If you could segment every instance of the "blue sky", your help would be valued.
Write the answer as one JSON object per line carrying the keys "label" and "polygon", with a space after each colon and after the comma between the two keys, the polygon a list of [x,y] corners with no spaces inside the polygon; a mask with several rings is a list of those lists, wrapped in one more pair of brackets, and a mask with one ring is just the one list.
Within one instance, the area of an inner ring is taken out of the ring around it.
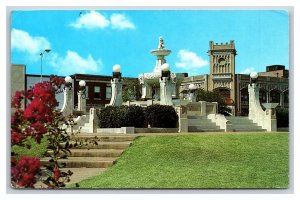
{"label": "blue sky", "polygon": [[43,56],[43,75],[55,74],[60,75],[70,75],[76,73],[80,73],[104,75],[111,75],[112,65],[121,64],[123,76],[136,77],[140,73],[153,71],[156,58],[150,54],[151,50],[157,48],[159,35],[164,38],[165,47],[173,52],[166,59],[170,66],[172,72],[187,72],[191,75],[205,74],[209,73],[209,58],[207,52],[209,48],[209,41],[224,43],[234,39],[237,51],[236,62],[236,73],[249,73],[253,71],[265,71],[265,66],[275,64],[281,64],[289,68],[289,17],[287,11],[253,10],[147,10],[103,10],[99,11],[75,10],[45,10],[41,11],[15,11],[11,13],[11,63],[16,64],[26,64],[28,74],[40,74],[40,52],[49,47],[52,51]]}

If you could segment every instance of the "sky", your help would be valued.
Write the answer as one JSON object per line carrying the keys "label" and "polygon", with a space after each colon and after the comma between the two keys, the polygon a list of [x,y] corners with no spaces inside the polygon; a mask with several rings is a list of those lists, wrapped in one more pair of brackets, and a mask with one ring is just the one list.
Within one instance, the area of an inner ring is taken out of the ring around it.
{"label": "sky", "polygon": [[186,72],[192,75],[209,74],[209,58],[207,52],[209,48],[209,40],[218,43],[225,43],[234,40],[237,52],[236,61],[236,73],[244,73],[248,74],[253,71],[265,71],[265,66],[277,64],[284,65],[289,69],[289,12],[282,10],[43,10],[39,11],[35,10],[27,11],[12,11],[11,16],[11,64],[26,64],[26,73],[39,75],[41,63],[40,53],[47,49],[52,49],[49,53],[44,53],[42,63],[44,76],[52,74],[64,76],[78,73],[82,74],[111,75],[113,65],[117,64],[121,65],[122,75],[128,77],[138,77],[138,74],[153,72],[156,58],[149,52],[158,47],[158,40],[161,35],[164,40],[165,48],[171,50],[171,54],[166,58],[172,72]]}

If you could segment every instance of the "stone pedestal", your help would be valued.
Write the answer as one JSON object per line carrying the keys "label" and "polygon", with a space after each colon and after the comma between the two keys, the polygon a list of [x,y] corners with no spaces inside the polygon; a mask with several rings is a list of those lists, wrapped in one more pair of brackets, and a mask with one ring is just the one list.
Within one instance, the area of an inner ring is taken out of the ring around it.
{"label": "stone pedestal", "polygon": [[170,78],[166,77],[162,77],[160,80],[160,105],[173,105],[172,100],[172,84]]}
{"label": "stone pedestal", "polygon": [[90,115],[88,129],[89,131],[87,132],[91,133],[95,133],[97,132],[98,124],[98,120],[99,122],[98,118],[97,113],[96,115],[97,109],[95,108],[90,108]]}
{"label": "stone pedestal", "polygon": [[73,104],[73,89],[72,91],[71,87],[65,87],[64,90],[64,102],[63,106],[61,110],[62,114],[66,117],[70,116],[73,112],[74,105]]}
{"label": "stone pedestal", "polygon": [[86,101],[85,97],[86,98],[84,93],[82,92],[84,91],[80,91],[76,94],[78,94],[78,106],[77,110],[80,111],[84,112],[85,114],[86,110]]}
{"label": "stone pedestal", "polygon": [[123,102],[122,95],[122,80],[117,78],[113,78],[111,82],[112,94],[111,100],[109,105],[114,106],[121,106]]}
{"label": "stone pedestal", "polygon": [[188,123],[187,114],[187,110],[186,106],[175,107],[178,117],[178,132],[182,133],[183,132],[188,132]]}

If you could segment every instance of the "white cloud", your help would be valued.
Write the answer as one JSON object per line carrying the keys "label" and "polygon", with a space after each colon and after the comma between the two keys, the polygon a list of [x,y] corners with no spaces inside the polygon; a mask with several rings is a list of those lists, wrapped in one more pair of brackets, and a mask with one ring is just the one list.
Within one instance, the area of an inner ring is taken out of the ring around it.
{"label": "white cloud", "polygon": [[110,18],[113,30],[114,29],[135,29],[135,26],[125,15],[121,14],[112,14]]}
{"label": "white cloud", "polygon": [[91,29],[95,29],[99,28],[102,29],[110,27],[113,29],[117,29],[121,30],[128,29],[134,29],[136,28],[134,24],[132,23],[128,17],[122,14],[115,13],[110,16],[110,18],[107,17],[98,12],[94,11],[91,11],[85,14],[81,14],[77,20],[69,25],[73,27],[78,29],[82,28]]}
{"label": "white cloud", "polygon": [[110,23],[108,19],[103,15],[98,12],[94,11],[90,11],[90,12],[85,14],[81,14],[79,18],[73,23],[69,24],[72,26],[79,29],[79,28],[83,28],[92,29],[98,28],[102,29],[108,27]]}
{"label": "white cloud", "polygon": [[205,60],[199,56],[194,52],[185,49],[181,49],[178,53],[177,56],[179,60],[179,61],[175,63],[175,65],[176,67],[185,69],[189,70],[193,70],[198,69],[202,67],[206,66],[210,63],[206,60]]}
{"label": "white cloud", "polygon": [[101,59],[95,60],[90,54],[85,58],[81,57],[78,53],[74,51],[68,50],[65,57],[61,57],[57,54],[53,53],[51,56],[49,64],[54,67],[58,75],[68,75],[77,73],[82,74],[88,74],[88,73],[92,74],[99,73],[101,70],[103,66]]}
{"label": "white cloud", "polygon": [[247,68],[244,70],[239,73],[241,74],[250,74],[251,72],[255,72],[256,71],[254,67],[250,67],[252,68]]}
{"label": "white cloud", "polygon": [[37,37],[32,36],[27,32],[13,28],[11,32],[11,49],[14,50],[14,49],[19,51],[27,53],[36,56],[37,58],[39,57],[35,55],[38,54],[45,49],[50,48],[51,46],[47,39],[43,37],[41,37],[35,36]]}

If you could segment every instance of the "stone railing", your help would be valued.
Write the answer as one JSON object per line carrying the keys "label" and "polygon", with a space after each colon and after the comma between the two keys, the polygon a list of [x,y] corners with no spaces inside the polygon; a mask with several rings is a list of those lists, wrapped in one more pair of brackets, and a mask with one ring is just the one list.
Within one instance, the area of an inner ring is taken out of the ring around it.
{"label": "stone railing", "polygon": [[276,113],[274,108],[279,104],[277,103],[268,103],[264,104],[265,109],[266,108],[265,112],[262,108],[260,104],[259,97],[259,88],[257,84],[249,84],[248,88],[249,96],[249,114],[248,118],[254,122],[255,123],[256,123],[264,129],[265,129],[269,132],[273,131],[277,131],[277,126]]}

